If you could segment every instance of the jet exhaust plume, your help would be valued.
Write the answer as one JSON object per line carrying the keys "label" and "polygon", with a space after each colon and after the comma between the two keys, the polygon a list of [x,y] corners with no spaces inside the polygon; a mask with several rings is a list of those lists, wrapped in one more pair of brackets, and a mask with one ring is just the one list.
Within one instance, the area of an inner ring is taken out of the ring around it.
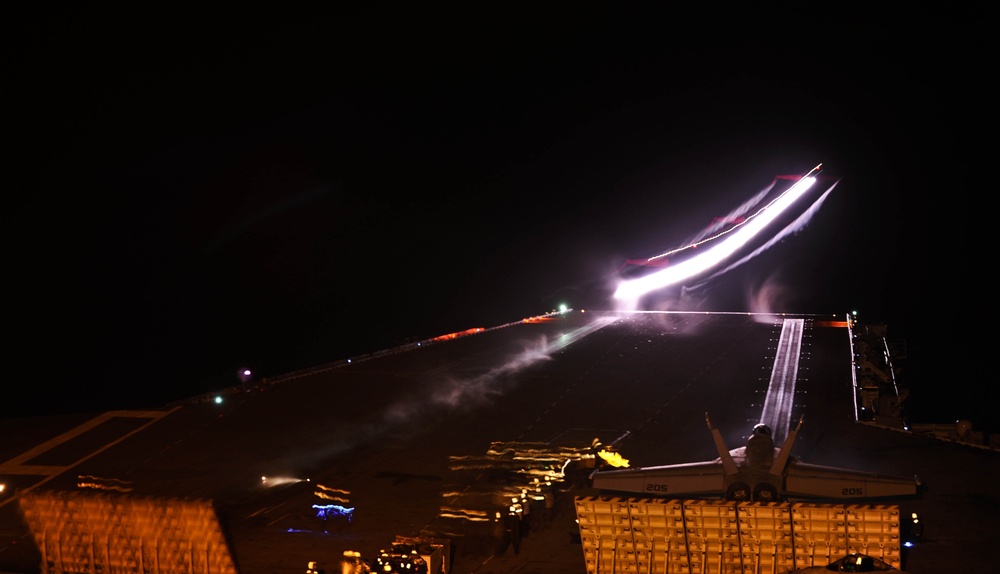
{"label": "jet exhaust plume", "polygon": [[688,291],[692,288],[682,284],[693,279],[702,279],[701,284],[751,259],[774,244],[782,237],[803,226],[809,219],[836,184],[832,186],[801,216],[749,255],[706,278],[707,274],[717,268],[759,236],[764,230],[808,192],[817,181],[817,174],[821,168],[819,164],[782,193],[749,216],[744,217],[739,213],[760,202],[771,191],[777,180],[728,216],[719,220],[698,238],[683,247],[660,254],[647,261],[655,264],[654,260],[684,252],[688,255],[698,249],[698,253],[678,262],[673,262],[663,269],[640,278],[621,281],[612,297],[628,307],[636,308],[640,298],[648,293],[672,286],[681,285]]}
{"label": "jet exhaust plume", "polygon": [[385,407],[376,419],[364,425],[338,429],[328,442],[331,446],[323,450],[296,454],[291,467],[309,466],[347,452],[360,445],[380,440],[391,440],[393,431],[426,420],[431,420],[445,412],[466,412],[490,405],[493,399],[515,388],[518,383],[515,374],[550,359],[551,355],[614,321],[614,317],[608,317],[567,332],[551,340],[544,337],[524,345],[523,351],[510,358],[505,364],[480,375],[466,379],[437,380],[432,382],[422,392],[398,400]]}

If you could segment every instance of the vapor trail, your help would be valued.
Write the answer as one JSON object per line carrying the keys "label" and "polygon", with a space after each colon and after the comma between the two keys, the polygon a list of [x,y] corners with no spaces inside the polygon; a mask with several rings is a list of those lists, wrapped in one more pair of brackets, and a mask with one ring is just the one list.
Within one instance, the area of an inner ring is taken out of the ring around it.
{"label": "vapor trail", "polygon": [[811,174],[819,169],[820,164],[791,187],[750,217],[732,228],[702,240],[693,246],[704,245],[714,242],[712,246],[698,255],[641,278],[621,282],[613,295],[616,300],[634,301],[644,294],[680,283],[703,274],[725,261],[756,236],[793,204],[812,187],[816,180]]}

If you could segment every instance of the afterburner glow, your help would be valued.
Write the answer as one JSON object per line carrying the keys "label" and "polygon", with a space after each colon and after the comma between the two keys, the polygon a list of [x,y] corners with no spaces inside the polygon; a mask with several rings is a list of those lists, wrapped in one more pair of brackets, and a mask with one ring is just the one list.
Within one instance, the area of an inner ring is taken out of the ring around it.
{"label": "afterburner glow", "polygon": [[620,283],[614,294],[614,298],[627,301],[636,299],[647,293],[680,283],[703,274],[725,261],[757,235],[806,192],[810,189],[817,179],[810,175],[801,179],[752,218],[746,221],[738,228],[698,255],[646,276]]}

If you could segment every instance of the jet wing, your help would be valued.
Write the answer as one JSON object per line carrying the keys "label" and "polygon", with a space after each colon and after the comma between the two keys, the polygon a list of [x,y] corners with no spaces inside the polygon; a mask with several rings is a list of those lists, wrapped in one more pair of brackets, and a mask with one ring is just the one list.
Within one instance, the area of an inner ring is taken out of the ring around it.
{"label": "jet wing", "polygon": [[593,487],[601,490],[642,494],[650,496],[697,495],[717,494],[725,492],[725,470],[721,460],[711,461],[595,472],[593,476]]}
{"label": "jet wing", "polygon": [[789,497],[799,497],[841,499],[864,499],[901,496],[913,496],[917,494],[920,483],[916,477],[900,477],[792,461],[788,464],[785,474],[783,495]]}
{"label": "jet wing", "polygon": [[917,494],[920,483],[916,477],[908,478],[804,463],[791,456],[791,449],[803,420],[789,433],[781,449],[775,449],[770,428],[763,423],[755,425],[745,447],[728,450],[719,430],[713,427],[706,413],[706,420],[721,458],[710,461],[595,472],[592,478],[593,487],[599,490],[641,494],[647,496],[721,496],[728,500],[770,502],[783,498],[800,498],[854,500],[867,500],[888,497],[909,497]]}

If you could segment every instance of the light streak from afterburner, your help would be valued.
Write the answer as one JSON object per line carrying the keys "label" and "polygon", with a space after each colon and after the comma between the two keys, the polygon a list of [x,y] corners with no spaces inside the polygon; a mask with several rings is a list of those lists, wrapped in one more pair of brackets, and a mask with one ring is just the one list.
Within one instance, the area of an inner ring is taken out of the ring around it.
{"label": "light streak from afterburner", "polygon": [[828,196],[836,187],[839,182],[835,182],[794,221],[763,244],[738,260],[734,261],[723,268],[699,280],[699,284],[693,284],[685,285],[685,289],[689,291],[696,289],[715,278],[739,266],[760,254],[795,231],[804,227],[820,208]]}
{"label": "light streak from afterburner", "polygon": [[700,254],[649,275],[636,279],[621,282],[613,295],[616,300],[634,301],[646,293],[677,284],[702,274],[723,262],[745,245],[779,216],[812,187],[817,178],[812,175],[822,167],[821,163],[787,190],[747,219],[726,231],[702,240],[685,248],[703,245],[710,241],[721,240]]}

